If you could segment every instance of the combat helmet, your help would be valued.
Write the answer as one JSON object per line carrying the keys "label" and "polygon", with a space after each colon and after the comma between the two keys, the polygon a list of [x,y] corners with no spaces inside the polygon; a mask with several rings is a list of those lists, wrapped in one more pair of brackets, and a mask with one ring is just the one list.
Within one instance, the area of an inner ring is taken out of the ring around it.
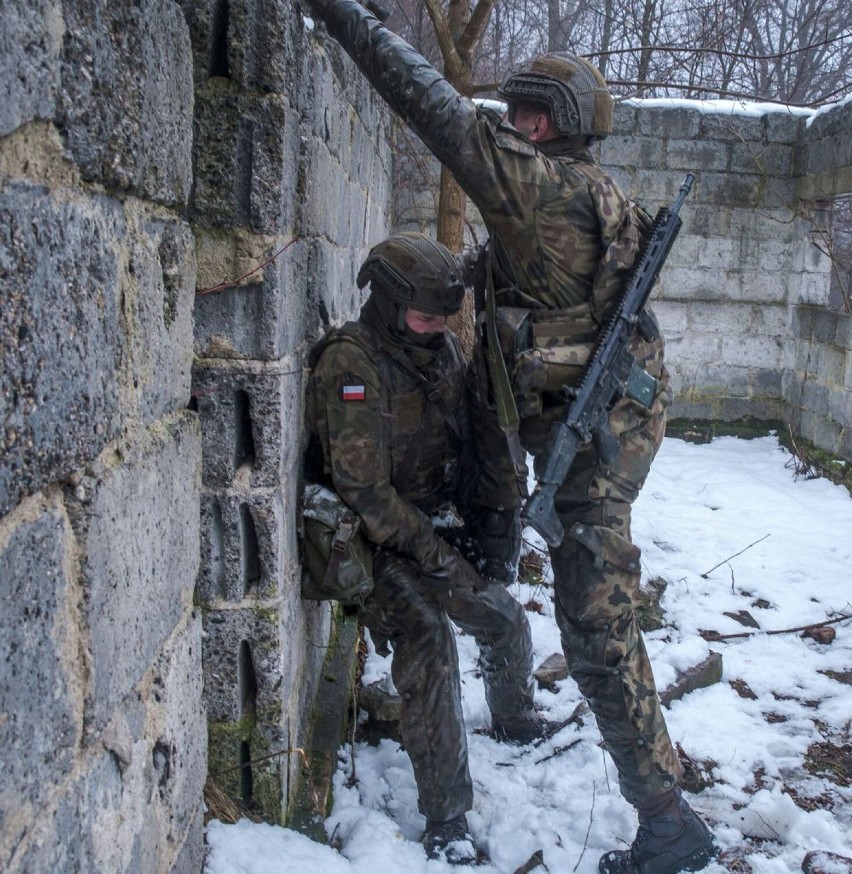
{"label": "combat helmet", "polygon": [[602,140],[612,131],[613,101],[603,76],[588,60],[566,52],[553,52],[540,55],[508,74],[499,88],[500,95],[508,102],[523,100],[542,103],[549,107],[555,128],[564,136],[582,136]]}
{"label": "combat helmet", "polygon": [[357,279],[358,288],[362,288],[370,281],[372,290],[384,293],[402,309],[408,307],[433,315],[452,315],[460,309],[465,291],[464,284],[454,258],[445,246],[419,233],[400,233],[390,237],[373,247],[361,267]]}

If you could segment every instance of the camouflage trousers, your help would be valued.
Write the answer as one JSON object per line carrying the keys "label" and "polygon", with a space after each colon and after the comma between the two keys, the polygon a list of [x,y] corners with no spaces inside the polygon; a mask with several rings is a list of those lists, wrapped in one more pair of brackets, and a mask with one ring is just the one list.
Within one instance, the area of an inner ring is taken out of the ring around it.
{"label": "camouflage trousers", "polygon": [[592,445],[584,446],[578,454],[567,479],[557,493],[554,506],[567,534],[560,546],[551,550],[556,602],[556,617],[569,670],[595,715],[604,743],[616,766],[623,796],[636,807],[676,786],[682,769],[669,737],[650,663],[635,617],[641,571],[639,548],[632,543],[630,530],[631,506],[648,474],[653,459],[664,436],[666,411],[671,396],[664,383],[650,411],[631,401],[621,400],[609,419],[620,440],[621,449],[614,463],[604,467]]}
{"label": "camouflage trousers", "polygon": [[457,589],[449,593],[439,591],[419,574],[415,564],[395,554],[379,550],[374,561],[374,590],[358,617],[378,640],[387,639],[393,647],[391,675],[402,699],[401,730],[403,742],[411,760],[418,789],[420,811],[431,821],[447,821],[471,809],[473,792],[469,770],[458,661],[453,623],[476,639],[488,705],[494,719],[509,721],[533,709],[532,646],[528,622],[522,606],[498,583],[490,585],[483,593]]}
{"label": "camouflage trousers", "polygon": [[[660,340],[637,345],[636,354],[647,371],[659,379],[659,389],[650,410],[623,398],[610,414],[610,424],[621,445],[614,463],[604,467],[591,443],[580,448],[566,481],[557,493],[554,506],[567,534],[560,547],[550,550],[555,589],[555,611],[568,668],[595,715],[604,743],[618,770],[621,792],[636,807],[672,788],[680,778],[681,767],[667,730],[650,664],[634,614],[640,581],[640,550],[631,542],[631,509],[664,436],[666,412],[672,398],[663,362],[663,344]],[[520,502],[503,435],[497,427],[492,405],[485,402],[474,375],[469,374],[479,463],[489,466],[478,476],[478,503],[507,506]],[[540,461],[554,421],[562,415],[565,408],[554,399],[542,415],[522,420],[520,436],[526,450]]]}

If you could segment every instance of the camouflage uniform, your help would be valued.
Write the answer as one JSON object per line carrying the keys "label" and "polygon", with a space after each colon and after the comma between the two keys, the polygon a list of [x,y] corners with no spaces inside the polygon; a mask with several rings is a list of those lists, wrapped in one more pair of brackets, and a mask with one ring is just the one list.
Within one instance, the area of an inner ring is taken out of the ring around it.
{"label": "camouflage uniform", "polygon": [[494,582],[481,591],[441,584],[429,575],[444,561],[449,549],[430,519],[452,504],[464,504],[462,472],[470,451],[469,419],[464,392],[464,365],[456,336],[445,330],[440,349],[409,349],[403,355],[378,338],[362,311],[361,321],[345,325],[326,339],[308,384],[306,420],[311,439],[307,455],[307,477],[330,486],[360,515],[368,538],[377,546],[374,561],[375,589],[358,615],[379,645],[388,640],[393,646],[392,678],[402,697],[401,732],[416,775],[421,810],[430,821],[443,822],[465,813],[473,803],[460,694],[460,681],[452,622],[473,636],[479,645],[487,702],[494,718],[510,720],[533,710],[531,637],[524,609],[501,585]]}
{"label": "camouflage uniform", "polygon": [[[564,412],[562,396],[548,388],[545,361],[563,348],[562,363],[583,364],[635,259],[640,243],[641,223],[634,208],[612,180],[596,165],[586,145],[566,137],[534,145],[506,122],[457,93],[425,59],[352,0],[336,0],[320,11],[329,31],[350,54],[377,91],[449,169],[478,208],[491,233],[497,261],[497,304],[529,309],[541,340],[537,349],[514,367],[515,392],[522,417],[520,432],[523,447],[534,456],[542,453],[552,421]],[[605,467],[592,444],[583,447],[556,498],[556,509],[568,535],[552,552],[558,622],[569,669],[594,711],[607,747],[617,765],[623,795],[637,807],[675,787],[681,769],[666,729],[649,662],[633,613],[640,576],[640,552],[630,539],[630,510],[663,437],[670,391],[663,361],[663,339],[648,342],[636,340],[632,351],[648,372],[659,379],[659,390],[650,411],[626,398],[613,408],[610,423],[622,446],[615,463]],[[501,432],[496,428],[487,388],[474,367],[471,387],[476,404],[478,455],[503,461],[482,475],[476,500],[496,506],[516,506],[520,501]]]}

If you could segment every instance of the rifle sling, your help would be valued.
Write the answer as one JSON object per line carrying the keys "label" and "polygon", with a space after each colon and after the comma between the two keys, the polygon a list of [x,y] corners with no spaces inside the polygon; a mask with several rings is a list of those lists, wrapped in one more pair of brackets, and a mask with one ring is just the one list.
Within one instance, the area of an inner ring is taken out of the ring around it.
{"label": "rifle sling", "polygon": [[486,360],[497,413],[498,425],[505,435],[521,497],[528,497],[526,454],[520,442],[519,431],[520,420],[514,398],[508,373],[499,342],[496,318],[496,297],[494,287],[493,252],[494,248],[492,244],[489,248],[486,269],[485,308],[486,324]]}

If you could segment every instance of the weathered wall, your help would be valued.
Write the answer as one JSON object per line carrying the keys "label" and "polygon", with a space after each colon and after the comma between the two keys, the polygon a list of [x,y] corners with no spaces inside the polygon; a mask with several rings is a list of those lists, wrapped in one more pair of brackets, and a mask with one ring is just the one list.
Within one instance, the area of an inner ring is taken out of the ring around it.
{"label": "weathered wall", "polygon": [[[4,4],[0,62],[0,446],[0,869],[7,871],[199,872],[203,857],[203,785],[208,772],[207,718],[210,722],[210,770],[234,793],[280,817],[292,791],[299,757],[285,755],[239,771],[240,763],[304,744],[311,702],[328,640],[329,610],[299,602],[295,526],[304,354],[326,323],[339,323],[358,309],[353,273],[366,247],[384,235],[389,184],[383,113],[338,53],[321,51],[290,2],[22,2]],[[247,272],[295,238],[299,242],[233,290],[196,298],[195,290]]]}
{"label": "weathered wall", "polygon": [[199,871],[202,858],[202,802],[206,749],[201,688],[200,616],[191,603],[197,570],[201,440],[196,416],[184,410],[189,397],[195,264],[191,232],[181,215],[190,193],[193,94],[188,31],[176,4],[163,0],[121,4],[96,2],[20,2],[4,3],[0,47],[0,422],[0,866],[3,871]]}
{"label": "weathered wall", "polygon": [[201,564],[197,596],[204,615],[204,682],[209,721],[210,773],[227,792],[271,816],[283,818],[296,790],[311,710],[329,637],[329,607],[300,601],[295,522],[299,483],[303,380],[306,353],[328,323],[339,324],[356,313],[361,301],[354,279],[362,254],[386,233],[390,164],[385,146],[388,120],[364,82],[331,42],[324,51],[289,1],[230,0],[226,27],[222,3],[184,3],[192,35],[195,75],[195,173],[191,220],[197,241],[199,289],[246,274],[279,252],[274,261],[248,276],[235,288],[199,296],[196,307],[193,396],[202,424]]}
{"label": "weathered wall", "polygon": [[852,105],[846,104],[810,117],[777,110],[751,116],[732,103],[728,112],[704,111],[684,103],[672,108],[656,102],[618,106],[614,134],[599,146],[600,158],[629,193],[654,209],[673,199],[686,171],[696,173],[696,184],[683,211],[684,226],[667,265],[654,304],[668,339],[667,356],[676,394],[672,417],[735,420],[747,417],[784,422],[823,449],[852,461],[852,364],[848,315],[827,311],[831,265],[818,232],[820,199],[852,190]]}

